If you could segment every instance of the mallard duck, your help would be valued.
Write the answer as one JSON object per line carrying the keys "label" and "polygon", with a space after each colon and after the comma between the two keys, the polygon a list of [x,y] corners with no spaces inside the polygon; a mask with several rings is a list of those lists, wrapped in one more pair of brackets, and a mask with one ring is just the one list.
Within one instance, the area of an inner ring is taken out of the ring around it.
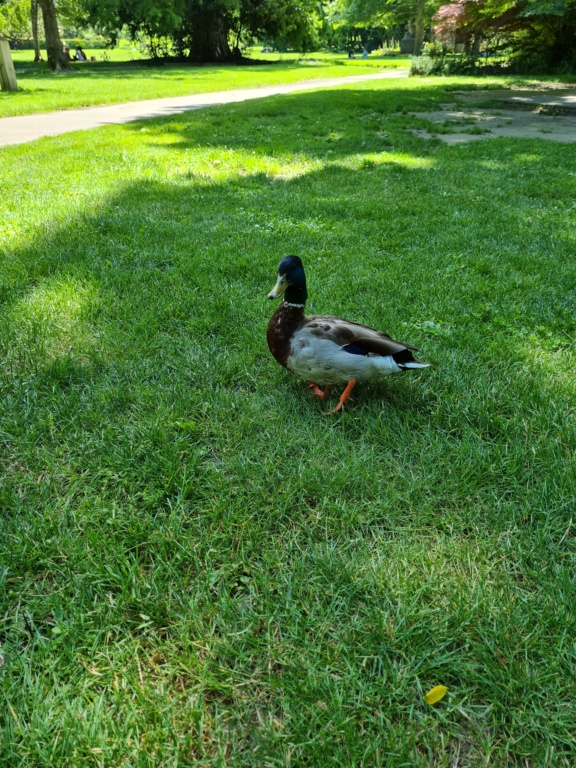
{"label": "mallard duck", "polygon": [[[297,256],[289,255],[279,262],[277,282],[267,297],[272,300],[284,295],[284,299],[270,319],[267,331],[267,343],[276,361],[301,379],[308,380],[311,393],[323,400],[333,384],[346,384],[337,405],[331,412],[338,412],[349,399],[356,382],[385,376],[405,370],[427,368],[428,364],[416,361],[411,352],[418,351],[415,347],[395,341],[385,334],[372,328],[336,317],[320,315],[306,316],[304,312],[307,296],[306,281],[302,260]],[[326,386],[323,391],[319,385]]]}

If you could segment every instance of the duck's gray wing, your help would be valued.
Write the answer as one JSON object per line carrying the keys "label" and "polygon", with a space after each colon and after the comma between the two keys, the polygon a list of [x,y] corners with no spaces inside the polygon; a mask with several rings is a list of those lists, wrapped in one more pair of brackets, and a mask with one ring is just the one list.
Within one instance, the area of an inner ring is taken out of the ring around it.
{"label": "duck's gray wing", "polygon": [[359,354],[375,354],[385,356],[390,356],[406,350],[418,351],[416,347],[408,344],[396,341],[386,334],[364,325],[345,320],[341,318],[330,316],[315,315],[306,317],[303,326],[314,336],[331,341],[343,348],[350,348],[349,351]]}

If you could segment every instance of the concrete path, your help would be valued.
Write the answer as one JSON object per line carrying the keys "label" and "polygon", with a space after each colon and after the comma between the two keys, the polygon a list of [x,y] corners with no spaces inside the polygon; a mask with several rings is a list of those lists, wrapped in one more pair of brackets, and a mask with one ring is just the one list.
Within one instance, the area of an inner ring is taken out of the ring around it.
{"label": "concrete path", "polygon": [[405,69],[395,69],[374,74],[300,81],[292,83],[166,98],[78,109],[65,110],[31,115],[0,118],[0,146],[14,145],[30,142],[45,136],[54,136],[69,132],[89,129],[106,125],[119,124],[149,118],[163,117],[209,106],[225,104],[313,89],[320,89],[355,83],[384,79],[405,78],[409,72]]}
{"label": "concrete path", "polygon": [[448,107],[438,111],[410,114],[442,126],[443,130],[450,127],[452,132],[432,133],[423,129],[415,129],[411,132],[420,137],[429,139],[434,137],[449,145],[460,144],[494,137],[515,138],[537,138],[564,143],[576,143],[576,116],[554,116],[538,114],[530,111],[501,109],[495,110],[467,108],[460,109]]}
{"label": "concrete path", "polygon": [[[576,143],[576,89],[570,85],[558,83],[542,83],[539,88],[516,86],[510,89],[463,91],[452,91],[453,95],[458,97],[460,104],[443,104],[440,110],[410,114],[440,125],[444,128],[451,127],[451,132],[432,133],[424,129],[412,130],[414,134],[424,138],[435,137],[448,144],[459,144],[494,137],[519,138],[536,138],[565,143]],[[497,108],[481,107],[483,103],[499,104]]]}
{"label": "concrete path", "polygon": [[459,100],[467,104],[475,104],[479,102],[500,102],[504,105],[528,107],[532,106],[555,107],[568,111],[576,110],[576,89],[569,84],[555,83],[542,83],[540,88],[517,86],[510,89],[499,89],[468,91],[453,91],[454,95],[458,96]]}

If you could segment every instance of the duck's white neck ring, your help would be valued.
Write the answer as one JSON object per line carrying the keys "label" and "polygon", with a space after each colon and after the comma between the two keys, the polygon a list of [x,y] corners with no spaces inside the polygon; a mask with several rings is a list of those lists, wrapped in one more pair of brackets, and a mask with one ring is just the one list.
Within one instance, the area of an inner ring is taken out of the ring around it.
{"label": "duck's white neck ring", "polygon": [[291,303],[284,300],[283,303],[285,305],[289,307],[296,308],[304,308],[305,306],[306,305],[302,304]]}

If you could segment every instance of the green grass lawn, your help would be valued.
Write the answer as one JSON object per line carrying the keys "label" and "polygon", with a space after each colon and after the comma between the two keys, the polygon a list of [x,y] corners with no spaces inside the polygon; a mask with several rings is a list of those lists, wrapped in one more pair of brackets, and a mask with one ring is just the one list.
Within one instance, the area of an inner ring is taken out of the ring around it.
{"label": "green grass lawn", "polygon": [[[14,54],[17,71],[19,92],[0,91],[0,117],[35,113],[88,106],[209,92],[329,77],[343,77],[362,74],[373,74],[379,70],[409,66],[408,58],[388,57],[348,60],[345,55],[314,54],[304,59],[293,54],[253,54],[269,63],[250,66],[224,65],[200,66],[172,64],[161,66],[135,60],[141,55],[136,50],[128,52],[123,48],[109,51],[85,49],[88,56],[95,55],[97,62],[72,63],[73,72],[57,75],[49,72],[46,64],[34,65],[30,63],[31,51],[21,51]],[[110,61],[102,61],[103,55],[110,56]]]}
{"label": "green grass lawn", "polygon": [[[89,59],[92,55],[98,62],[124,63],[134,61],[141,61],[145,59],[144,50],[139,43],[123,39],[119,43],[116,47],[107,49],[99,48],[92,48],[88,45],[83,47]],[[11,51],[12,58],[17,68],[29,68],[38,66],[33,62],[34,56],[34,51],[29,49],[25,50],[16,49]],[[66,38],[62,41],[68,44],[73,56],[76,43],[72,38]],[[41,52],[45,62],[47,59],[47,54],[45,48],[41,48]]]}
{"label": "green grass lawn", "polygon": [[[262,46],[255,46],[244,49],[243,54],[246,58],[257,61],[278,62],[309,62],[314,61],[326,63],[344,62],[348,65],[355,66],[373,65],[377,66],[410,67],[410,56],[402,55],[395,51],[379,55],[371,53],[367,59],[363,59],[358,53],[354,60],[349,60],[346,52],[335,53],[322,51],[304,54],[297,52],[262,52]],[[144,51],[139,44],[124,40],[117,47],[106,49],[85,47],[88,58],[95,57],[98,62],[124,63],[134,61],[149,61]],[[15,65],[19,67],[33,67],[33,50],[13,50],[11,54]],[[74,53],[74,41],[69,41],[71,52]],[[46,51],[42,48],[42,54],[45,62],[47,58]]]}
{"label": "green grass lawn", "polygon": [[[576,154],[574,147],[537,140],[487,140],[453,148],[412,136],[406,109],[430,108],[454,98],[445,89],[459,80],[386,81],[264,100],[54,138],[0,151],[3,185],[0,201],[0,398],[0,521],[1,765],[25,767],[212,766],[573,767],[576,756],[575,474]],[[301,254],[307,268],[310,312],[338,314],[377,327],[419,347],[429,370],[357,387],[350,408],[335,418],[268,354],[265,339],[277,262],[286,253]],[[444,701],[427,707],[422,695],[438,683],[449,687]]]}

